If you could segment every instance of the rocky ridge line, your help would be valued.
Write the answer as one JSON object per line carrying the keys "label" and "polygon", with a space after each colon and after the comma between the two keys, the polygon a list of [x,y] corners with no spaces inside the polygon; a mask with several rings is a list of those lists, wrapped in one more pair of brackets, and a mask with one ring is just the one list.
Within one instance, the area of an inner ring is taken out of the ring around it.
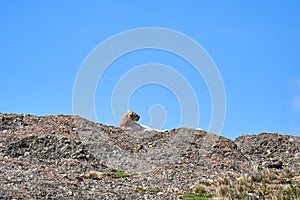
{"label": "rocky ridge line", "polygon": [[[152,131],[146,133],[125,131],[115,127],[94,123],[77,116],[58,115],[41,117],[29,115],[7,114],[0,114],[0,171],[3,176],[0,186],[0,196],[5,199],[20,198],[46,199],[57,198],[69,199],[73,198],[131,199],[145,198],[152,199],[175,199],[184,192],[190,192],[195,183],[200,180],[213,180],[223,176],[248,173],[252,167],[265,168],[273,161],[280,160],[283,164],[282,168],[287,168],[295,175],[300,175],[300,137],[276,134],[243,135],[233,141],[221,136],[215,135],[202,130],[179,128],[163,133]],[[110,169],[115,169],[126,172],[130,176],[116,179],[109,173],[98,175],[102,178],[83,179],[83,174],[91,171],[104,172]],[[159,192],[155,193],[139,191],[138,187],[147,188],[159,188]]]}

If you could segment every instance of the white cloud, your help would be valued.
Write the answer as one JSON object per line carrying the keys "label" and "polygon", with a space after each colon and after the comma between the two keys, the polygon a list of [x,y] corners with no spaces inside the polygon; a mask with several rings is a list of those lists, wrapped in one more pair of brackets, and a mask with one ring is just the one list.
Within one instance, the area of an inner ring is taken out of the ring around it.
{"label": "white cloud", "polygon": [[294,83],[294,87],[292,88],[296,88],[296,93],[292,100],[292,106],[294,110],[294,111],[299,112],[300,112],[300,80],[296,80]]}
{"label": "white cloud", "polygon": [[296,111],[300,112],[300,95],[297,95],[299,96],[294,97],[292,102],[293,106],[293,107],[295,110]]}

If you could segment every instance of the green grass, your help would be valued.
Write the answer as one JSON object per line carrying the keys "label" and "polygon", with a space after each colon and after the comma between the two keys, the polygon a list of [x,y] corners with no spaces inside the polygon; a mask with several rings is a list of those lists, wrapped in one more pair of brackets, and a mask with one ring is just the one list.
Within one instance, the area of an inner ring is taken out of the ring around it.
{"label": "green grass", "polygon": [[160,189],[155,187],[148,187],[146,190],[147,192],[152,193],[156,193],[160,192]]}
{"label": "green grass", "polygon": [[136,188],[136,192],[137,191],[142,193],[146,191],[143,187],[139,186]]}
{"label": "green grass", "polygon": [[156,193],[160,192],[160,189],[156,187],[149,187],[143,188],[145,187],[138,186],[136,189],[136,191],[143,193],[147,192],[150,193]]}
{"label": "green grass", "polygon": [[110,170],[106,170],[105,173],[105,174],[110,175],[114,178],[124,178],[130,176],[125,172],[114,169],[108,169]]}
{"label": "green grass", "polygon": [[209,194],[183,194],[182,197],[183,200],[205,200],[210,199],[214,196],[213,195]]}

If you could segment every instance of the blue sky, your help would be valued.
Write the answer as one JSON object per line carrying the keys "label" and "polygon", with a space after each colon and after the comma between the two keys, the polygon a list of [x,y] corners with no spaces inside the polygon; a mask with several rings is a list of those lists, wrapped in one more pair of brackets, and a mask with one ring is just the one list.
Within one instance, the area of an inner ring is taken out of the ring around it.
{"label": "blue sky", "polygon": [[[159,27],[175,30],[192,38],[204,48],[216,64],[224,83],[227,99],[226,118],[222,135],[233,138],[245,133],[278,132],[300,136],[300,61],[299,56],[300,36],[300,1],[295,1],[187,1],[183,2],[169,1],[106,1],[37,1],[0,1],[0,49],[1,83],[0,113],[29,113],[37,115],[64,114],[73,114],[72,105],[73,88],[78,71],[85,59],[97,45],[116,34],[131,29],[147,27]],[[192,66],[184,60],[172,53],[156,50],[146,49],[125,54],[111,64],[99,82],[96,90],[95,105],[98,122],[116,126],[111,109],[111,95],[115,85],[122,76],[135,67],[149,63],[160,63],[168,66],[177,71],[189,81],[196,93],[200,109],[200,128],[208,129],[211,115],[211,99],[206,85],[201,76],[197,76]],[[129,107],[142,115],[141,123],[150,124],[149,109],[152,105],[162,104],[167,114],[166,122],[163,128],[175,128],[179,126],[181,116],[178,98],[167,88],[150,84],[136,90],[129,100]]]}

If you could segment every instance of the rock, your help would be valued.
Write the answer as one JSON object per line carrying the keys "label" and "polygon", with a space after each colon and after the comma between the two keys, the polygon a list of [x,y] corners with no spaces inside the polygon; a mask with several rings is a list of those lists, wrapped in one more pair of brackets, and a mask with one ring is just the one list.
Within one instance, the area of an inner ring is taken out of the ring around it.
{"label": "rock", "polygon": [[[60,115],[48,116],[41,116],[10,114],[0,113],[0,169],[1,173],[0,194],[2,199],[71,199],[117,199],[176,199],[181,198],[182,194],[192,192],[191,186],[201,179],[209,189],[222,176],[232,177],[249,174],[254,182],[261,182],[262,178],[260,171],[264,163],[264,167],[280,168],[284,166],[289,168],[290,179],[299,172],[300,148],[299,137],[275,134],[244,135],[233,141],[221,136],[210,133],[203,130],[180,128],[161,133],[150,131],[145,133],[128,131],[112,126],[107,126],[89,121],[77,116]],[[258,166],[257,173],[250,173],[253,166]],[[281,164],[275,162],[269,163],[270,160],[279,160]],[[147,189],[134,189],[140,186]],[[298,182],[297,178],[291,182]],[[280,172],[286,170],[276,170]]]}
{"label": "rock", "polygon": [[282,169],[283,163],[280,161],[273,161],[267,165],[267,168],[269,168]]}
{"label": "rock", "polygon": [[[270,167],[274,168],[278,167],[279,168],[283,167],[283,164],[288,167],[291,172],[296,174],[300,174],[300,166],[299,162],[300,158],[300,137],[297,136],[283,135],[276,133],[262,133],[257,135],[243,135],[239,137],[234,140],[241,152],[253,163],[257,165],[261,168],[268,167],[270,164]],[[274,160],[281,161],[276,164],[278,165],[273,166],[273,162],[270,162],[270,160]],[[282,165],[279,163],[282,162]]]}

